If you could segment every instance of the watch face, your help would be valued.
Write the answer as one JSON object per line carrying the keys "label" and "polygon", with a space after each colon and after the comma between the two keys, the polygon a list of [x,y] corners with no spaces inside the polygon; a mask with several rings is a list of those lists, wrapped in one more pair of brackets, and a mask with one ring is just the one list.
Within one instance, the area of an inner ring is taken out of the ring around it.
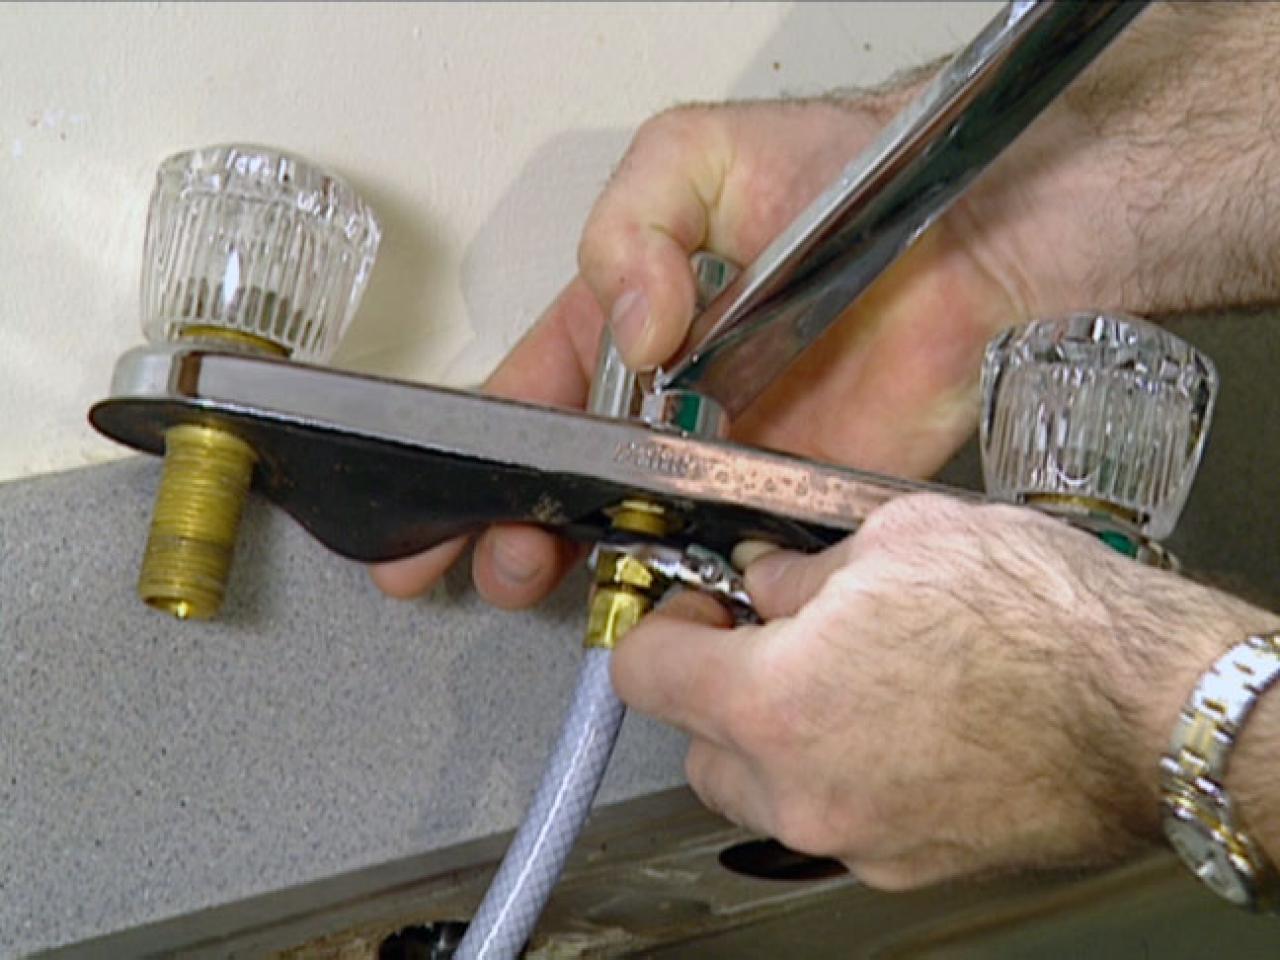
{"label": "watch face", "polygon": [[1247,906],[1253,901],[1249,881],[1231,861],[1229,851],[1205,826],[1195,819],[1188,819],[1186,814],[1179,812],[1168,818],[1166,825],[1166,833],[1172,845],[1191,870],[1216,893],[1236,905]]}

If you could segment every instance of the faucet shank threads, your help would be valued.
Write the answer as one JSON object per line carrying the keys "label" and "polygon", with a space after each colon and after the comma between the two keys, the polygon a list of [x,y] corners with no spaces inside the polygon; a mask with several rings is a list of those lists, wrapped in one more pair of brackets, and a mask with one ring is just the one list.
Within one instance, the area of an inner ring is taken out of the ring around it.
{"label": "faucet shank threads", "polygon": [[256,458],[252,447],[228,432],[204,426],[189,424],[172,427],[165,433],[166,449],[164,467],[155,505],[149,537],[138,584],[139,597],[150,606],[170,613],[180,619],[206,619],[215,615],[221,603],[232,558],[238,526]]}

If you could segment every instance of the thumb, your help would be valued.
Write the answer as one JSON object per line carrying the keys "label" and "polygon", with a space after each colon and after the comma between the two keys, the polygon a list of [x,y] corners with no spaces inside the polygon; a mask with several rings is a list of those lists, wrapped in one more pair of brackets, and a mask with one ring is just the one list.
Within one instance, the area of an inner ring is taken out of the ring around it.
{"label": "thumb", "polygon": [[579,249],[580,273],[605,311],[623,358],[632,369],[649,370],[665,362],[682,344],[695,312],[696,286],[688,258],[705,245],[711,232],[711,219],[721,193],[728,149],[721,125],[711,111],[679,110],[662,114],[642,126],[608,187],[598,200],[588,220]]}
{"label": "thumb", "polygon": [[[847,563],[849,558],[847,540],[816,554],[806,554],[793,551],[777,549],[761,555],[747,566],[744,573],[746,588],[760,615],[766,620],[794,615],[820,590],[832,573]],[[735,556],[743,549],[741,544]]]}

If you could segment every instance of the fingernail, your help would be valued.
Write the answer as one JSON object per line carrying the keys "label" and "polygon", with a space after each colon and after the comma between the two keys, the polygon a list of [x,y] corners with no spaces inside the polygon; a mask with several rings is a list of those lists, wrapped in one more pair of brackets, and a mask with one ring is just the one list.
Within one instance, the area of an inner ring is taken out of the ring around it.
{"label": "fingernail", "polygon": [[532,561],[519,546],[514,544],[506,537],[495,537],[491,553],[497,575],[512,585],[520,586],[528,583],[540,574],[540,565]]}
{"label": "fingernail", "polygon": [[649,317],[649,302],[647,296],[642,289],[632,289],[623,293],[615,302],[611,311],[610,322],[618,345],[625,356],[633,356],[642,344]]}
{"label": "fingernail", "polygon": [[774,552],[780,549],[776,544],[767,541],[757,540],[746,540],[738,543],[733,549],[730,558],[732,564],[740,572],[769,553]]}

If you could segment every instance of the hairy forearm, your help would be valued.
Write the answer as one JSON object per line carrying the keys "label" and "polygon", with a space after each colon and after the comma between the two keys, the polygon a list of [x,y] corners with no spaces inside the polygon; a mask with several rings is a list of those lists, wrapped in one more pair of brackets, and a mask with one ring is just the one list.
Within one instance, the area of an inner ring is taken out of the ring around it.
{"label": "hairy forearm", "polygon": [[1273,264],[1280,247],[1280,221],[1273,212],[1280,201],[1280,134],[1273,122],[1280,108],[1280,84],[1273,65],[1280,42],[1280,6],[1267,3],[1197,3],[1155,4],[1115,46],[1112,57],[1067,94],[1066,103],[1095,128],[1108,168],[1116,173],[1116,203],[1110,226],[1131,269],[1107,278],[1113,298],[1149,312],[1272,302],[1280,298],[1280,278]]}
{"label": "hairy forearm", "polygon": [[973,192],[957,215],[970,231],[970,241],[1032,315],[1090,306],[1154,314],[1280,302],[1280,273],[1274,266],[1280,245],[1280,133],[1273,121],[1280,112],[1280,79],[1272,68],[1280,40],[1280,3],[1154,3],[1066,92]]}

